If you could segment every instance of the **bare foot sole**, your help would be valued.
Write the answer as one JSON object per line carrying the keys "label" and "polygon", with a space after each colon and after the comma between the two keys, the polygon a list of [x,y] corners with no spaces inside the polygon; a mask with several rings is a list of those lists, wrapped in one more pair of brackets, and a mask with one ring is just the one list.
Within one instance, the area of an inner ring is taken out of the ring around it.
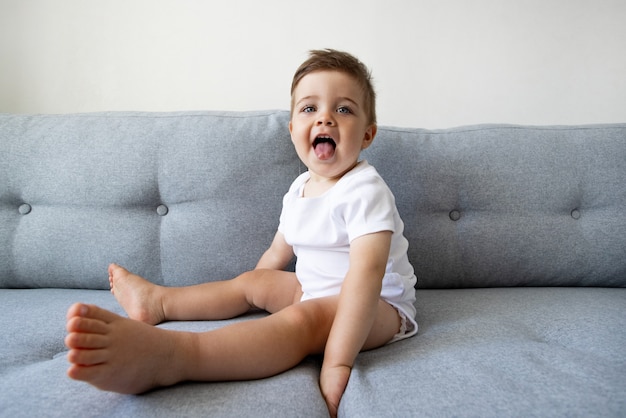
{"label": "bare foot sole", "polygon": [[186,344],[190,342],[181,340],[189,337],[188,334],[162,330],[138,321],[122,317],[93,305],[75,304],[67,311],[67,334],[65,343],[69,349],[68,360],[71,364],[67,372],[68,376],[73,379],[87,382],[100,389],[110,391],[129,394],[141,393],[156,387],[171,385],[183,380],[180,368],[176,368],[177,362],[173,355],[180,343]]}
{"label": "bare foot sole", "polygon": [[130,318],[153,325],[163,322],[165,318],[162,302],[162,288],[137,275],[131,273],[119,265],[111,264],[108,269],[111,291]]}

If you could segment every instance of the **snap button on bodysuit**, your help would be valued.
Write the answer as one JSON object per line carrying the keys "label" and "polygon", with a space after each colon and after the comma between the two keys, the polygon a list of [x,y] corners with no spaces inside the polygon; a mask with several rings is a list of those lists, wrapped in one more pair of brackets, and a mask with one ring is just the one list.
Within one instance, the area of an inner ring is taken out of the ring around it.
{"label": "snap button on bodysuit", "polygon": [[452,210],[449,214],[449,218],[453,221],[457,221],[459,220],[461,216],[460,212],[456,210]]}
{"label": "snap button on bodysuit", "polygon": [[18,211],[21,215],[25,215],[30,213],[32,209],[31,205],[27,204],[28,203],[24,203],[19,206]]}
{"label": "snap button on bodysuit", "polygon": [[578,220],[581,216],[580,211],[578,209],[574,209],[573,211],[572,209],[571,216],[572,218]]}
{"label": "snap button on bodysuit", "polygon": [[167,206],[162,204],[157,207],[157,214],[161,216],[165,216],[168,212],[168,208]]}

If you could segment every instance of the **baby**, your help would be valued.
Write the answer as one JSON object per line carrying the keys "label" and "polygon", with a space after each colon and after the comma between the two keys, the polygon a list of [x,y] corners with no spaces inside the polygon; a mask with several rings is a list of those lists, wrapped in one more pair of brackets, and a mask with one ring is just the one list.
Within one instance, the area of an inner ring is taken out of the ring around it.
{"label": "baby", "polygon": [[[261,257],[255,269],[232,279],[179,288],[157,286],[115,264],[109,266],[110,289],[130,318],[125,318],[93,305],[77,304],[70,307],[67,316],[68,376],[105,390],[133,394],[183,381],[215,381],[253,379],[271,376],[292,368],[310,354],[324,354],[319,387],[331,415],[335,417],[357,354],[414,335],[417,331],[414,302],[416,277],[407,257],[408,244],[392,193],[374,168],[360,158],[360,152],[371,145],[376,135],[375,95],[368,69],[352,55],[334,50],[317,50],[299,67],[292,82],[290,132],[295,151],[309,170],[295,179],[284,198],[278,229],[270,246]],[[262,309],[271,314],[259,319],[239,322],[204,333],[171,331],[152,326],[164,321],[179,320],[215,320],[235,317],[254,309]],[[283,271],[295,255],[297,259],[295,272]]]}

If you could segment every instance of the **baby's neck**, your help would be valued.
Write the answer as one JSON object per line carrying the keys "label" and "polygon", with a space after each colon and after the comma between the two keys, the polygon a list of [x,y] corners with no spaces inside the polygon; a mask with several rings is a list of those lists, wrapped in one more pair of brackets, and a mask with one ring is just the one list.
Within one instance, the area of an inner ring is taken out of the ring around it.
{"label": "baby's neck", "polygon": [[357,161],[347,170],[341,174],[335,177],[328,177],[322,176],[311,170],[309,170],[310,177],[304,185],[302,193],[302,197],[311,198],[321,196],[334,186],[340,179],[359,165],[360,161]]}
{"label": "baby's neck", "polygon": [[308,198],[313,198],[321,196],[329,190],[338,182],[339,178],[331,178],[331,179],[315,177],[312,176],[305,184],[303,190],[303,197]]}

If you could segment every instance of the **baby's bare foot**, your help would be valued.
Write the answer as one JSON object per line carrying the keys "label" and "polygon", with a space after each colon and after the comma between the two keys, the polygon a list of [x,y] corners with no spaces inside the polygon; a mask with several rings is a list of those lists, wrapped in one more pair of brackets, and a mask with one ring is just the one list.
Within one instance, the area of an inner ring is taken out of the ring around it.
{"label": "baby's bare foot", "polygon": [[157,387],[171,385],[183,380],[183,371],[181,365],[173,355],[177,347],[190,345],[185,339],[190,337],[185,333],[177,333],[157,328],[138,321],[122,317],[93,305],[75,304],[67,311],[67,335],[65,342],[69,349],[68,360],[71,364],[67,374],[73,379],[87,382],[100,389],[122,393],[135,394]]}
{"label": "baby's bare foot", "polygon": [[153,325],[163,322],[165,318],[162,302],[163,292],[163,288],[150,282],[139,276],[131,273],[122,267],[112,263],[108,268],[111,291],[130,318]]}

